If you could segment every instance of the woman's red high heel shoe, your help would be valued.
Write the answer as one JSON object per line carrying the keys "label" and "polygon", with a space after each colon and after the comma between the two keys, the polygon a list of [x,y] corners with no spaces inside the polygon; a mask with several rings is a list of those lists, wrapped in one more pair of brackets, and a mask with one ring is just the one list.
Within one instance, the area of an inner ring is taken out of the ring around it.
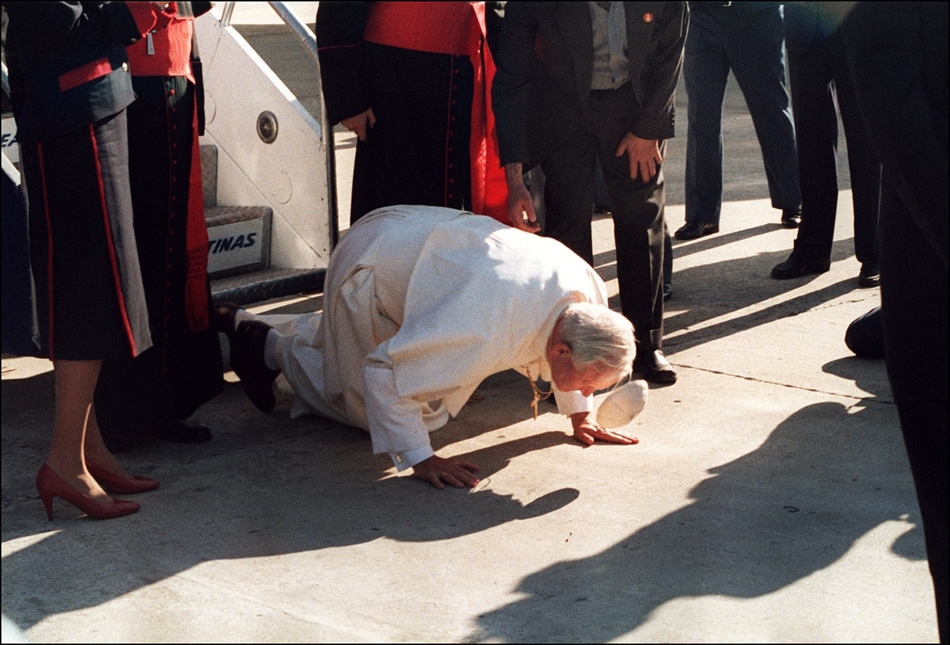
{"label": "woman's red high heel shoe", "polygon": [[36,486],[44,505],[48,518],[52,521],[52,502],[54,497],[59,497],[72,504],[92,518],[97,519],[109,519],[131,514],[139,510],[141,505],[131,501],[115,499],[110,502],[98,502],[86,496],[71,486],[45,463],[40,469],[36,478]]}
{"label": "woman's red high heel shoe", "polygon": [[131,494],[148,492],[157,489],[160,485],[158,481],[141,476],[123,477],[113,473],[93,462],[87,461],[87,467],[90,473],[107,492],[121,494]]}

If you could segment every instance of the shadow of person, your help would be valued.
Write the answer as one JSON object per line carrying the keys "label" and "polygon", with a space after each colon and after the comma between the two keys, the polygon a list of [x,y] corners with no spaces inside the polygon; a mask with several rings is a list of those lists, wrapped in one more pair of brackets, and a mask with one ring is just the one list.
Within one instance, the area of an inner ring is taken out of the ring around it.
{"label": "shadow of person", "polygon": [[[272,557],[306,554],[308,561],[326,563],[335,559],[333,548],[365,544],[381,539],[406,542],[442,541],[482,532],[510,522],[528,522],[573,503],[581,495],[576,488],[539,484],[528,497],[494,492],[489,483],[476,489],[436,491],[424,482],[392,475],[387,455],[372,456],[369,438],[363,431],[343,426],[328,427],[322,419],[299,420],[296,435],[285,431],[281,439],[268,428],[241,443],[225,436],[211,456],[176,464],[160,476],[162,487],[142,498],[142,511],[117,522],[102,522],[68,517],[80,513],[57,499],[55,523],[40,522],[41,509],[26,477],[17,481],[17,492],[5,488],[3,581],[5,613],[25,630],[53,615],[94,607],[204,564],[225,560],[253,559],[255,575],[292,578],[300,573],[284,571],[288,558]],[[550,432],[494,443],[465,455],[479,462],[487,479],[526,452],[545,449],[570,439],[562,433]],[[285,427],[287,422],[251,416],[235,419],[236,433],[249,437],[262,420]],[[442,436],[440,443],[449,444],[467,434],[464,425]],[[225,395],[240,397],[234,390]]]}
{"label": "shadow of person", "polygon": [[[894,413],[880,406],[852,413],[839,403],[826,402],[807,406],[783,421],[757,450],[709,471],[711,476],[690,490],[690,504],[640,529],[608,549],[590,557],[557,563],[525,578],[513,591],[525,597],[480,616],[469,641],[604,642],[621,637],[642,625],[650,614],[674,599],[707,596],[726,596],[747,599],[773,593],[831,565],[848,551],[857,540],[882,523],[919,514],[899,432],[880,418]],[[918,553],[924,553],[917,535]]]}
{"label": "shadow of person", "polygon": [[[866,359],[855,356],[849,356],[828,362],[822,367],[822,371],[853,381],[858,388],[868,393],[871,398],[867,399],[868,403],[894,406],[893,397],[883,359]],[[901,535],[894,543],[891,548],[896,555],[912,560],[923,560],[927,557],[923,545],[923,533],[921,525],[917,521],[911,530]]]}
{"label": "shadow of person", "polygon": [[847,356],[829,362],[822,366],[822,371],[854,382],[857,387],[868,394],[876,401],[894,405],[893,399],[885,365],[883,359],[865,359],[854,356]]}
{"label": "shadow of person", "polygon": [[[772,266],[788,257],[786,251],[756,253],[751,256],[734,258],[674,271],[675,298],[665,305],[664,332],[664,351],[669,358],[684,349],[716,340],[819,307],[857,289],[857,281],[849,277],[816,289],[805,290],[787,299],[781,299],[784,294],[820,277],[814,274],[797,280],[776,280],[769,277]],[[598,273],[605,281],[616,278],[615,251],[599,255]],[[849,239],[835,241],[831,260],[837,262],[853,255],[853,242]],[[609,307],[619,311],[621,307],[619,294],[609,298]],[[757,233],[760,228],[740,231],[728,237],[741,240],[748,232]],[[761,303],[776,299],[780,300],[763,307],[755,307]],[[722,319],[714,325],[703,325],[707,320]],[[718,235],[708,244],[717,244]],[[761,276],[755,280],[748,276]]]}

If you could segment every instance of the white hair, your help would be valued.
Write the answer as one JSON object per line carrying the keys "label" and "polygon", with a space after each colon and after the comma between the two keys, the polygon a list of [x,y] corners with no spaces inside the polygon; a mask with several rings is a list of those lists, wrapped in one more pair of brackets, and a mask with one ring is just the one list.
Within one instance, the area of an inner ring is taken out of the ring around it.
{"label": "white hair", "polygon": [[598,366],[606,371],[614,373],[619,382],[631,372],[636,353],[633,325],[627,318],[603,305],[597,305],[585,302],[570,304],[560,318],[560,339],[571,349],[572,363],[577,370],[583,370],[592,366]]}

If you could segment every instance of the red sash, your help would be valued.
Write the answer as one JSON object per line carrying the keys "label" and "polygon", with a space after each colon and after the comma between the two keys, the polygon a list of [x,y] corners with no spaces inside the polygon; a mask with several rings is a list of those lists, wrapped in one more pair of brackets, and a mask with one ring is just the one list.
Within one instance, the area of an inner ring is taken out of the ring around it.
{"label": "red sash", "polygon": [[496,71],[491,53],[486,44],[485,8],[483,2],[373,2],[370,10],[364,35],[365,40],[378,44],[434,53],[458,55],[468,55],[474,70],[474,80],[470,143],[472,210],[477,213],[488,215],[506,224],[510,224],[507,215],[507,188],[504,171],[501,167],[493,113],[491,105],[491,85]]}
{"label": "red sash", "polygon": [[150,34],[153,53],[148,54],[149,36],[126,47],[130,70],[132,76],[186,76],[190,82],[195,83],[190,64],[190,58],[192,43],[193,19],[186,19],[175,17],[166,28]]}
{"label": "red sash", "polygon": [[185,301],[186,317],[191,331],[197,333],[210,329],[209,313],[207,268],[208,264],[209,239],[204,207],[202,184],[202,174],[198,128],[198,112],[196,104],[193,113],[193,134],[186,235],[187,271],[185,285]]}

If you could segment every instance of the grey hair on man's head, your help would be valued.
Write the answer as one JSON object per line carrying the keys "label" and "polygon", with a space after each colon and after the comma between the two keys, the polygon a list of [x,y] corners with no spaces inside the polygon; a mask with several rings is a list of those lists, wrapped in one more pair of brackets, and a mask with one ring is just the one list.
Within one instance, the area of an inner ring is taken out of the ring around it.
{"label": "grey hair on man's head", "polygon": [[571,349],[572,363],[577,370],[582,370],[595,365],[616,375],[617,381],[621,380],[630,373],[636,352],[633,326],[627,318],[605,306],[582,302],[570,304],[561,316],[560,323],[560,339]]}

